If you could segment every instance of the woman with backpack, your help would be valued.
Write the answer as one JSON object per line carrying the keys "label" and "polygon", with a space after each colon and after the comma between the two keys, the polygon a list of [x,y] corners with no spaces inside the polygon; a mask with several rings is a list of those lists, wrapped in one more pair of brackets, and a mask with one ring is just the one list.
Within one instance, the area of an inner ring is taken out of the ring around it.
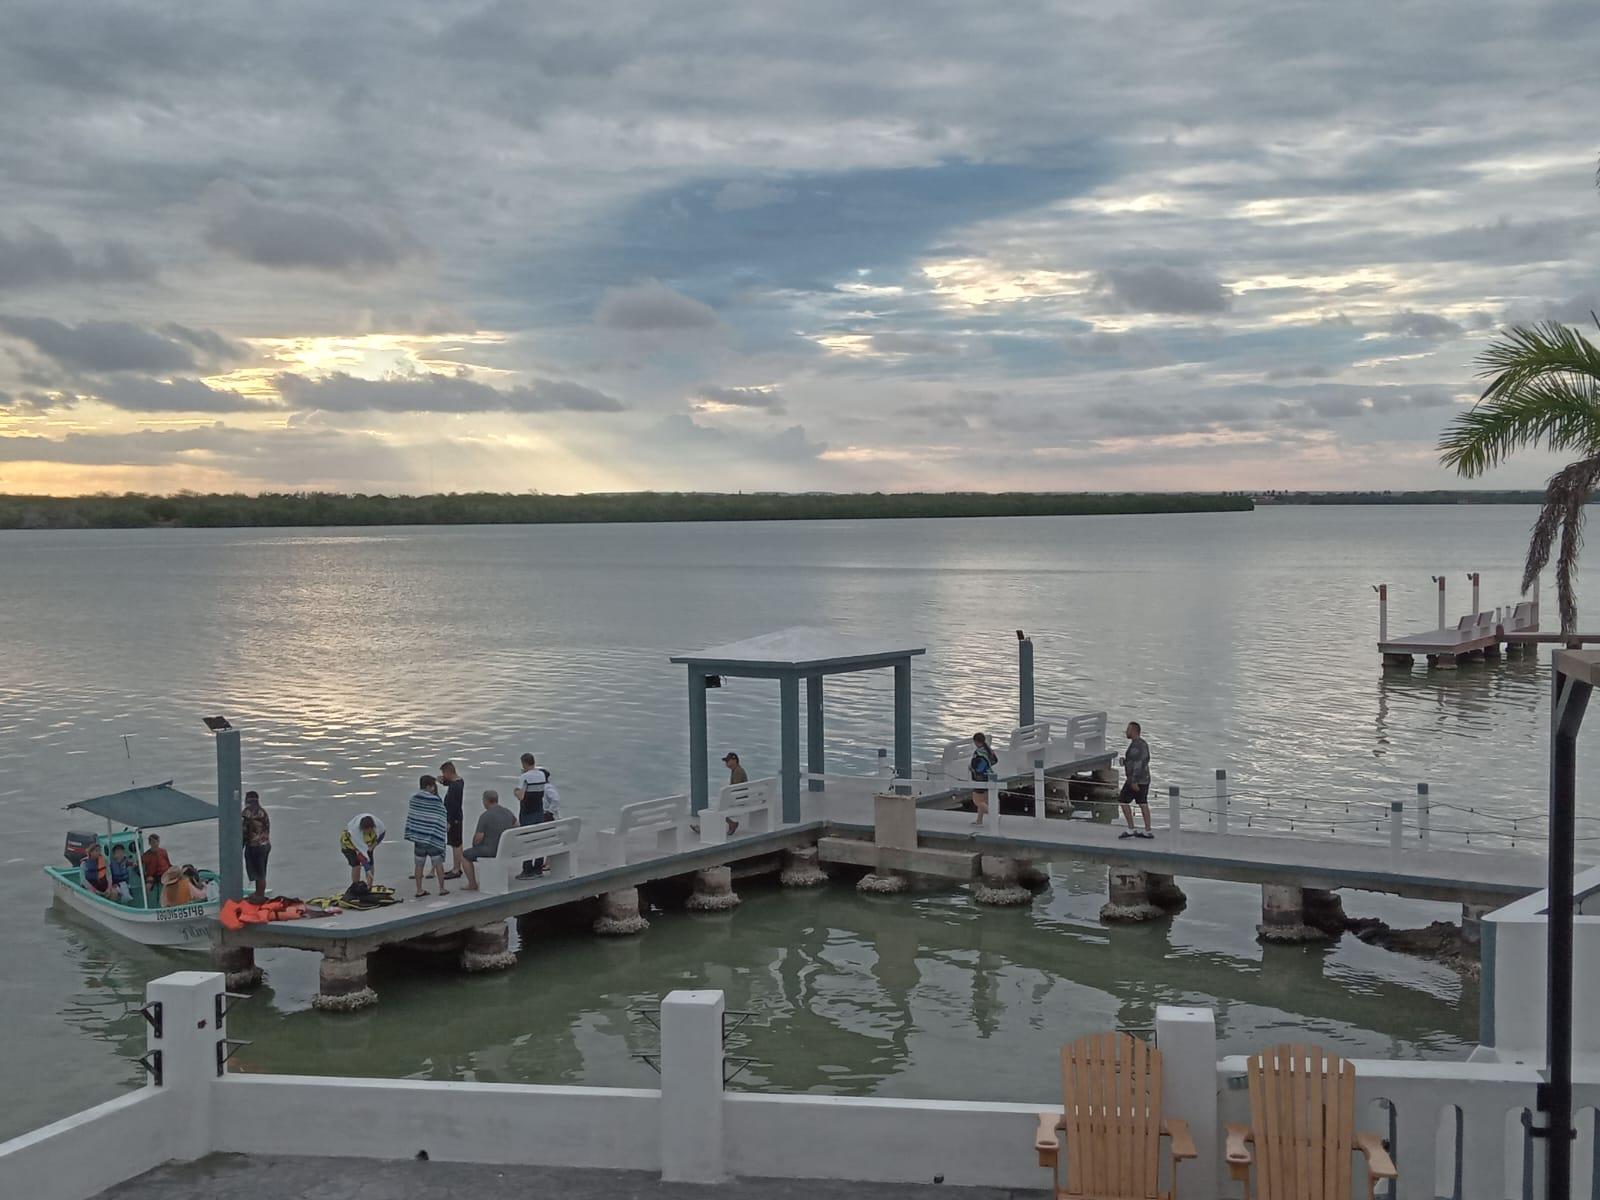
{"label": "woman with backpack", "polygon": [[994,776],[998,762],[998,756],[983,732],[973,734],[974,753],[970,762],[970,773],[972,780],[986,786],[974,790],[973,799],[977,814],[973,824],[983,824],[988,811],[988,784]]}

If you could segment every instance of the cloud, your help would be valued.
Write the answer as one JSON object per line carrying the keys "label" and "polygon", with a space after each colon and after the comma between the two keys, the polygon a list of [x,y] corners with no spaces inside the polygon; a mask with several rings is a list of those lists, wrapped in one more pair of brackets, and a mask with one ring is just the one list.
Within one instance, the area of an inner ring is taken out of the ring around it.
{"label": "cloud", "polygon": [[206,190],[204,237],[209,246],[256,265],[274,269],[302,269],[348,274],[389,270],[422,252],[406,228],[394,219],[376,219],[347,211],[265,202],[240,185],[219,181]]}
{"label": "cloud", "polygon": [[275,411],[280,407],[267,399],[249,396],[224,388],[214,388],[200,380],[179,378],[167,381],[135,377],[119,379],[95,389],[94,398],[109,406],[132,412],[180,412],[209,414]]}
{"label": "cloud", "polygon": [[757,181],[735,180],[723,185],[712,197],[711,206],[717,212],[731,212],[759,208],[793,199],[796,193],[789,189]]}
{"label": "cloud", "polygon": [[147,258],[124,241],[107,241],[70,245],[54,234],[32,225],[25,225],[12,236],[0,231],[0,291],[69,284],[142,281],[154,278],[154,268]]}
{"label": "cloud", "polygon": [[784,401],[777,388],[769,386],[725,387],[713,385],[703,385],[695,391],[692,397],[692,407],[697,411],[715,411],[731,409],[750,410],[760,410],[772,413],[781,413],[785,411]]}
{"label": "cloud", "polygon": [[536,413],[560,411],[604,413],[622,412],[626,406],[615,397],[571,381],[539,379],[530,384],[501,389],[477,381],[465,375],[431,372],[409,375],[394,375],[374,380],[336,372],[315,379],[287,372],[275,377],[274,383],[281,396],[292,406],[331,412],[354,412],[358,411],[479,413],[492,412]]}
{"label": "cloud", "polygon": [[190,371],[203,362],[220,363],[243,359],[245,350],[214,333],[167,322],[155,331],[122,321],[88,321],[73,327],[48,317],[0,316],[0,330],[30,345],[66,368],[97,373],[136,372],[151,374]]}
{"label": "cloud", "polygon": [[1225,311],[1231,307],[1233,296],[1215,276],[1198,270],[1182,270],[1159,265],[1140,267],[1114,268],[1102,273],[1098,281],[1102,294],[1122,311],[1181,314],[1216,313]]}
{"label": "cloud", "polygon": [[715,312],[706,304],[675,291],[656,280],[651,279],[630,287],[607,289],[595,311],[595,321],[602,327],[629,332],[675,332],[715,327],[719,323]]}
{"label": "cloud", "polygon": [[1387,332],[1395,335],[1435,340],[1451,337],[1463,332],[1463,327],[1456,322],[1435,314],[1410,310],[1394,313],[1384,327]]}

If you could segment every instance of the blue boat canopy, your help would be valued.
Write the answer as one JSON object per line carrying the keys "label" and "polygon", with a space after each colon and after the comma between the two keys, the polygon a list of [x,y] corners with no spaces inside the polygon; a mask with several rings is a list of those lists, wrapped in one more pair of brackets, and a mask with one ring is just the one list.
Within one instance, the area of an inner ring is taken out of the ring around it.
{"label": "blue boat canopy", "polygon": [[214,819],[219,815],[215,805],[178,790],[169,781],[158,785],[140,786],[67,805],[67,809],[81,809],[97,816],[134,828],[157,828]]}

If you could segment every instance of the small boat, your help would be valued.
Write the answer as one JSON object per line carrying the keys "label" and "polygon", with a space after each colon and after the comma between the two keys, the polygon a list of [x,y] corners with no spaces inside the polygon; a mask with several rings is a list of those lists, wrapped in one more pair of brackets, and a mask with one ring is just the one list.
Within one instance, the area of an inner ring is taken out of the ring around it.
{"label": "small boat", "polygon": [[[47,866],[43,869],[53,882],[54,900],[116,933],[144,945],[201,951],[207,950],[220,906],[215,871],[197,871],[206,888],[209,899],[164,909],[154,888],[147,894],[140,862],[145,848],[145,831],[218,818],[217,806],[177,790],[170,781],[159,785],[139,786],[66,806],[106,819],[106,833],[69,832],[66,842],[67,867]],[[121,845],[130,862],[127,899],[108,897],[90,888],[84,881],[81,864],[92,844],[98,842],[109,861],[114,848]]]}

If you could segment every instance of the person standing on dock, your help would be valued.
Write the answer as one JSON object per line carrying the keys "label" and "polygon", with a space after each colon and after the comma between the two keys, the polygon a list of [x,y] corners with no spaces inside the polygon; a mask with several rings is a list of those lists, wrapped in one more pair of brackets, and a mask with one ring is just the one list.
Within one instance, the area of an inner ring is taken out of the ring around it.
{"label": "person standing on dock", "polygon": [[[519,759],[522,769],[515,792],[519,807],[519,824],[524,826],[538,824],[554,818],[545,808],[545,793],[548,782],[548,774],[536,766],[535,755],[525,752]],[[525,860],[518,879],[530,879],[543,872],[543,861]]]}
{"label": "person standing on dock", "polygon": [[447,820],[447,844],[452,856],[451,869],[445,872],[445,880],[462,877],[464,810],[464,795],[465,781],[457,772],[453,762],[447,761],[441,764],[439,777],[446,787],[443,798]]}
{"label": "person standing on dock", "polygon": [[[1122,760],[1126,777],[1119,797],[1127,828],[1119,837],[1153,839],[1148,797],[1151,782],[1149,746],[1142,736],[1142,728],[1138,722],[1130,722],[1124,731],[1129,743]],[[1132,809],[1134,803],[1141,808],[1144,830],[1136,829]]]}
{"label": "person standing on dock", "polygon": [[267,866],[271,848],[270,831],[270,818],[262,806],[258,792],[252,790],[246,792],[242,812],[242,825],[245,869],[248,879],[255,885],[251,900],[259,902],[266,900]]}
{"label": "person standing on dock", "polygon": [[438,880],[440,896],[448,895],[444,877],[447,823],[444,805],[438,791],[438,783],[434,776],[425,774],[420,777],[418,791],[410,797],[404,830],[404,838],[414,845],[414,876],[416,896],[421,897],[430,894],[423,886],[424,872],[430,862]]}
{"label": "person standing on dock", "polygon": [[974,790],[973,799],[977,814],[974,824],[981,824],[985,819],[988,809],[988,798],[987,785],[994,773],[998,762],[998,756],[982,731],[973,735],[974,752],[969,765],[969,772],[972,780],[985,786]]}

